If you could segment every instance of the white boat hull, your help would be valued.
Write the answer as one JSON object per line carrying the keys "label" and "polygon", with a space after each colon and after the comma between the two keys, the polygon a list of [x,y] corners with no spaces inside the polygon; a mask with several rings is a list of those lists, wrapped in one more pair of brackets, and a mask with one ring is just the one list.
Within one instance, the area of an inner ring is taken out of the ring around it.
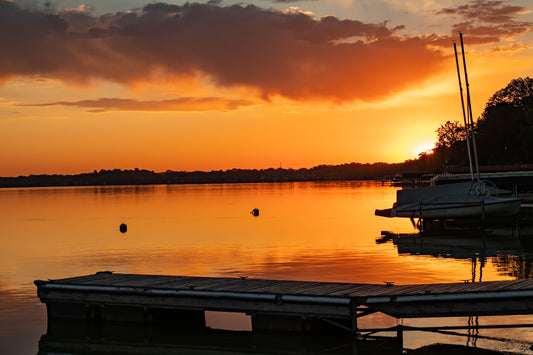
{"label": "white boat hull", "polygon": [[[517,215],[520,209],[521,199],[514,197],[496,197],[489,194],[478,194],[480,190],[475,183],[468,182],[447,185],[426,187],[407,190],[398,190],[397,195],[397,201],[392,208],[384,210],[376,210],[375,214],[380,216],[395,217],[438,219],[473,218],[490,217],[498,216],[505,217]],[[481,191],[487,192],[485,186]]]}
{"label": "white boat hull", "polygon": [[485,201],[477,203],[472,202],[468,203],[455,204],[451,203],[447,204],[432,204],[432,203],[407,206],[391,209],[391,217],[426,218],[436,219],[469,218],[481,218],[482,216],[491,217],[496,216],[501,217],[516,216],[519,212],[521,199],[508,198],[510,199],[497,199],[494,201]]}

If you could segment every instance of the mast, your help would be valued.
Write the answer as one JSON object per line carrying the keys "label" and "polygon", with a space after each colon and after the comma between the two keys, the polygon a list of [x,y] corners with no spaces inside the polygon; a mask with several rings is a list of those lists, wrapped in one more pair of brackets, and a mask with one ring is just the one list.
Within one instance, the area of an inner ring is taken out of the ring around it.
{"label": "mast", "polygon": [[459,86],[460,94],[462,109],[463,118],[465,130],[468,156],[471,179],[474,182],[474,176],[472,162],[472,157],[470,145],[470,140],[469,125],[465,111],[465,107],[461,79],[456,43],[453,43],[455,55]]}
{"label": "mast", "polygon": [[466,67],[466,62],[464,49],[463,38],[462,33],[458,33],[460,34],[460,39],[462,52],[463,64],[464,68],[465,82],[467,94],[467,109],[469,124],[470,132],[472,136],[472,144],[474,156],[474,162],[475,164],[477,181],[480,182],[479,164],[478,163],[477,151],[473,125],[472,111],[471,104],[470,96],[469,85]]}

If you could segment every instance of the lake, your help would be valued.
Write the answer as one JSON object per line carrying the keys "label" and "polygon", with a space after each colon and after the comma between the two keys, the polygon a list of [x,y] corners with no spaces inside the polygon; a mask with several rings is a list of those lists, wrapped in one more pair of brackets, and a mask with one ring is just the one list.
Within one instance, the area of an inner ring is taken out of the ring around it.
{"label": "lake", "polygon": [[[532,277],[533,249],[526,246],[529,237],[481,237],[406,239],[400,243],[376,243],[382,232],[416,233],[409,219],[392,219],[374,216],[375,208],[389,208],[395,200],[396,188],[374,181],[325,182],[75,187],[0,189],[0,352],[4,354],[38,354],[40,337],[47,333],[46,307],[38,299],[33,281],[91,274],[101,270],[123,273],[263,278],[272,279],[366,283],[392,282],[396,284],[507,280]],[[532,354],[533,327],[481,330],[472,337],[421,332],[405,332],[404,347],[412,349],[437,342]],[[246,317],[213,313],[207,315],[208,324],[214,328],[248,330]],[[466,325],[474,320],[467,318],[403,320],[403,325]],[[533,316],[481,317],[475,321],[481,324],[533,323]],[[359,326],[392,326],[398,321],[378,315],[359,320]],[[120,223],[126,223],[128,227],[126,234],[119,231]],[[255,207],[261,212],[255,217],[250,213]]]}

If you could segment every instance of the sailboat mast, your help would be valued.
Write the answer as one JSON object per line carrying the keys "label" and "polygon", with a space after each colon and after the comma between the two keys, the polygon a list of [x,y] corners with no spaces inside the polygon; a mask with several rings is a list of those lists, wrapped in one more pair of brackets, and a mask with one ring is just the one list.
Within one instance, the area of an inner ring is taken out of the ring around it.
{"label": "sailboat mast", "polygon": [[463,38],[462,33],[460,33],[460,39],[462,52],[464,71],[465,81],[467,96],[467,110],[470,129],[470,132],[472,136],[472,144],[474,156],[474,162],[476,170],[477,181],[480,182],[480,176],[476,144],[474,132],[474,127],[472,113],[469,85],[466,66],[466,62],[464,49]]}
{"label": "sailboat mast", "polygon": [[471,180],[474,181],[474,176],[472,162],[472,157],[470,145],[469,130],[469,125],[465,111],[465,107],[463,93],[459,63],[457,49],[455,41],[453,44],[454,48],[455,55],[459,86],[463,118],[466,136],[466,140],[468,156],[470,172],[471,176]]}

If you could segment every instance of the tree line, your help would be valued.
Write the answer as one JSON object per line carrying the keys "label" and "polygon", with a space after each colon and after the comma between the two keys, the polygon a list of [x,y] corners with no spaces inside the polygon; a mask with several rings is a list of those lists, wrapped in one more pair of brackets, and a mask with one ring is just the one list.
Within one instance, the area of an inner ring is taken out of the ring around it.
{"label": "tree line", "polygon": [[321,165],[311,168],[291,169],[275,168],[263,169],[239,169],[204,171],[173,171],[157,172],[141,169],[123,170],[119,169],[94,171],[90,173],[86,173],[71,175],[34,175],[14,177],[0,177],[0,187],[33,187],[56,186],[81,186],[171,184],[227,183],[270,182],[305,181],[323,181],[364,180],[375,179],[394,175],[402,171],[418,169],[416,160],[395,164],[379,163],[367,164],[355,163],[336,165]]}
{"label": "tree line", "polygon": [[[533,79],[527,77],[514,79],[504,88],[496,92],[488,101],[482,114],[474,124],[473,129],[479,165],[486,167],[493,167],[525,169],[533,163]],[[425,160],[428,169],[437,172],[443,172],[449,170],[463,170],[469,166],[467,140],[467,130],[464,124],[457,121],[448,121],[437,129],[437,140],[433,154],[422,154],[419,159]]]}

